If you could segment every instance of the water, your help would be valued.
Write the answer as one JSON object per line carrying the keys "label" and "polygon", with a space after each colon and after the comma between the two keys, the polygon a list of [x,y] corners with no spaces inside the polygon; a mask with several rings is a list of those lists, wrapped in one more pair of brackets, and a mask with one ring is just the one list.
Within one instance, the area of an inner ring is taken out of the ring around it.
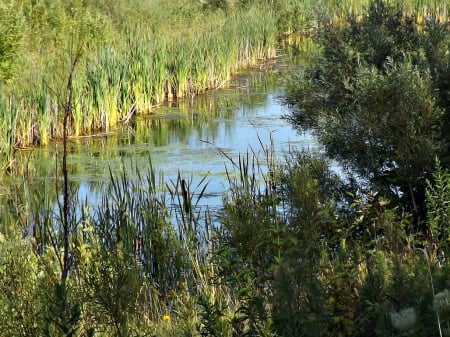
{"label": "water", "polygon": [[[265,69],[256,68],[237,75],[223,87],[201,96],[166,104],[158,107],[153,115],[137,117],[130,126],[121,128],[112,133],[91,137],[71,139],[68,146],[70,153],[68,159],[69,179],[77,188],[79,197],[95,205],[102,190],[102,184],[110,180],[110,168],[113,173],[119,172],[121,167],[138,167],[144,174],[151,164],[163,183],[171,184],[179,174],[194,186],[206,176],[208,184],[203,202],[209,206],[220,205],[222,196],[227,187],[225,165],[232,166],[226,156],[237,158],[238,154],[250,151],[261,153],[262,147],[269,146],[272,138],[276,154],[280,157],[285,152],[293,148],[299,149],[315,147],[315,143],[311,134],[300,135],[281,117],[288,112],[279,102],[281,82],[287,68],[284,60],[277,60],[265,65]],[[37,179],[55,178],[55,159],[60,156],[62,144],[55,143],[48,147],[34,152],[32,163]],[[128,175],[133,178],[134,170],[130,168]]]}

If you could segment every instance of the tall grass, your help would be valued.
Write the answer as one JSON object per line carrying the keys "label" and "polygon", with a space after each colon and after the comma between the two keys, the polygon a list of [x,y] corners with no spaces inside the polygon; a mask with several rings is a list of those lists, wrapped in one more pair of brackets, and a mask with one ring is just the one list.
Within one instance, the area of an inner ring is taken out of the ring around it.
{"label": "tall grass", "polygon": [[[214,223],[206,207],[198,207],[208,188],[207,177],[198,183],[180,174],[165,186],[149,161],[145,169],[127,161],[122,169],[110,171],[110,183],[104,185],[102,198],[96,206],[73,197],[70,203],[70,253],[72,264],[65,289],[58,288],[58,253],[61,249],[60,214],[55,202],[60,192],[51,180],[39,186],[41,182],[23,179],[23,190],[0,192],[2,216],[0,220],[0,333],[6,337],[20,335],[62,335],[63,331],[76,331],[79,335],[104,336],[154,335],[159,336],[201,335],[210,336],[341,336],[367,335],[380,330],[382,335],[391,335],[405,328],[439,337],[435,318],[438,311],[442,327],[450,322],[448,307],[448,261],[433,257],[433,264],[415,251],[406,232],[408,221],[384,204],[385,209],[371,207],[371,200],[346,194],[349,209],[341,214],[335,199],[342,187],[324,160],[305,153],[292,153],[281,163],[275,159],[272,147],[261,144],[261,150],[253,149],[236,157],[225,156],[229,182],[223,205]],[[450,182],[446,172],[429,191],[432,200],[434,230],[448,207],[445,196]],[[443,237],[438,250],[449,248]],[[371,228],[384,228],[383,235],[372,232]],[[402,312],[412,312],[411,319],[406,320]],[[135,178],[125,174],[131,169]]]}
{"label": "tall grass", "polygon": [[[43,3],[29,4],[19,11],[27,24],[29,45],[35,48],[25,55],[26,44],[21,45],[23,54],[16,63],[20,66],[12,80],[2,86],[1,94],[3,115],[18,115],[16,124],[3,118],[2,144],[6,142],[6,129],[13,128],[14,135],[12,143],[26,146],[47,143],[62,136],[61,123],[61,84],[64,83],[71,51],[81,46],[83,50],[83,64],[78,67],[74,83],[76,101],[70,121],[69,132],[73,135],[83,135],[108,130],[122,121],[127,121],[133,113],[151,113],[154,106],[164,101],[199,94],[219,86],[237,69],[257,62],[261,59],[274,56],[275,39],[276,35],[275,14],[267,7],[267,11],[258,10],[254,7],[225,11],[203,10],[200,4],[195,5],[181,0],[171,8],[165,8],[158,2],[145,4],[134,1],[130,3],[105,1],[105,7],[88,3],[67,5],[64,0],[58,0],[50,6]],[[38,47],[36,40],[46,45],[45,51]],[[143,11],[142,16],[130,15],[135,11]],[[9,101],[17,101],[17,107],[10,106]]]}
{"label": "tall grass", "polygon": [[[375,203],[366,195],[348,195],[336,203],[334,192],[339,192],[328,166],[320,159],[297,153],[281,168],[275,162],[272,149],[263,147],[262,153],[252,150],[236,158],[230,158],[229,191],[220,214],[219,225],[214,229],[206,211],[194,207],[204,195],[206,180],[196,185],[180,174],[164,191],[150,163],[147,171],[133,167],[137,179],[133,180],[122,171],[110,172],[111,177],[98,206],[70,197],[70,255],[72,266],[65,289],[58,288],[58,255],[61,250],[61,215],[54,206],[61,191],[47,183],[44,195],[35,191],[33,182],[24,180],[24,193],[0,192],[2,216],[0,222],[0,335],[5,336],[77,335],[102,336],[154,335],[159,336],[294,336],[439,335],[433,315],[439,312],[439,325],[449,325],[448,260],[436,258],[433,267],[412,249],[415,243],[427,246],[435,243],[416,240],[407,233],[408,219],[384,203]],[[142,102],[140,89],[133,93],[124,89],[129,80],[124,61],[118,56],[114,67],[104,73],[94,67],[103,76],[97,87],[109,95],[89,97],[97,107],[100,122],[92,119],[87,110],[80,109],[73,118],[84,122],[90,130],[105,128],[109,120],[106,108],[115,104],[125,110],[130,102],[136,106]],[[442,177],[439,184],[429,190],[436,203],[430,203],[437,224],[446,213],[450,180]],[[36,109],[47,111],[57,122],[60,106],[57,87],[44,84]],[[19,123],[27,102],[25,98],[5,100],[10,123]],[[173,74],[161,82],[163,96],[174,95],[174,85],[179,85],[180,79]],[[258,42],[245,38],[242,42],[242,53],[261,48]],[[19,135],[32,138],[34,124],[29,117],[22,125],[28,128]],[[221,76],[211,72],[206,78],[205,85],[220,85]],[[2,140],[10,150],[16,142],[2,134]],[[89,88],[81,84],[76,89],[82,103],[84,97],[81,93]],[[448,243],[444,235],[438,247],[446,252]],[[218,61],[212,52],[198,54]],[[162,61],[164,73],[173,66]],[[111,78],[121,83],[109,88]],[[216,45],[225,49],[225,43],[219,39]],[[119,55],[126,56],[129,50],[124,48]],[[120,12],[121,6],[117,5],[110,10]],[[224,69],[232,66],[222,59]],[[339,208],[347,206],[346,212],[339,213]],[[380,236],[376,228],[383,229]]]}
{"label": "tall grass", "polygon": [[[63,215],[56,201],[61,193],[57,180],[41,183],[30,178],[24,179],[22,193],[0,194],[0,198],[20,197],[4,210],[0,229],[1,259],[0,275],[5,276],[5,265],[12,269],[9,277],[1,279],[0,286],[2,290],[0,330],[4,336],[11,336],[23,316],[27,318],[19,324],[23,330],[35,330],[34,335],[47,331],[77,331],[82,334],[94,336],[108,335],[125,336],[152,331],[155,335],[166,336],[183,333],[231,336],[234,328],[230,321],[241,319],[239,299],[234,297],[229,285],[218,282],[222,276],[214,260],[215,236],[218,224],[206,208],[200,205],[209,185],[206,177],[194,184],[193,180],[180,174],[172,181],[163,186],[162,176],[157,176],[150,161],[145,171],[131,163],[114,172],[110,170],[110,182],[102,186],[102,196],[97,205],[92,205],[77,198],[72,185],[67,191],[70,202],[68,215],[71,264],[66,287],[62,289],[58,286],[58,273],[63,244],[62,231]],[[271,160],[266,150],[262,157],[255,153],[240,157],[237,170],[242,170],[239,183],[248,187],[245,192],[239,187],[233,188],[233,199],[243,192],[247,196],[258,192],[256,175],[264,175],[261,160]],[[9,293],[15,286],[13,278],[22,285],[13,294]],[[33,270],[33,276],[26,283],[24,273]],[[15,257],[20,259],[21,267],[13,267]],[[45,306],[41,316],[33,314]],[[6,310],[14,305],[20,312]],[[131,170],[136,178],[132,179],[126,172]],[[61,312],[62,304],[66,305],[66,311]],[[8,239],[8,246],[2,244]],[[233,167],[235,162],[229,157]]]}

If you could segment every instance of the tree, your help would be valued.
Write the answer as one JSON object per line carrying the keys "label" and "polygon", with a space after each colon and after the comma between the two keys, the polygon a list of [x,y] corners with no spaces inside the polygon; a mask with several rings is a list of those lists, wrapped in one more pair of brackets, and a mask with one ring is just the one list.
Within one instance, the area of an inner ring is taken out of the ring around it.
{"label": "tree", "polygon": [[[288,84],[284,101],[293,109],[287,117],[298,129],[313,128],[324,147],[328,156],[338,161],[370,189],[381,192],[415,215],[418,221],[425,213],[425,180],[430,177],[434,163],[434,155],[444,155],[443,141],[445,136],[443,132],[445,106],[440,104],[436,73],[431,67],[431,59],[428,55],[444,55],[440,52],[426,53],[425,48],[436,35],[427,27],[423,30],[416,29],[413,19],[403,13],[401,7],[388,5],[384,0],[372,0],[366,14],[359,19],[352,15],[344,23],[322,22],[315,35],[316,41],[320,47],[317,57],[310,67],[293,76]],[[446,43],[433,43],[436,48],[446,48]],[[439,60],[441,70],[444,57]]]}

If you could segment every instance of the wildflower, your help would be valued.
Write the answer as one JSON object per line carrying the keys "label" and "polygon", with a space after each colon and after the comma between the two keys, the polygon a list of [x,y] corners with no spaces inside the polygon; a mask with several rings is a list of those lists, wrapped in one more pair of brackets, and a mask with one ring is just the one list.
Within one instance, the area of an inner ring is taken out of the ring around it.
{"label": "wildflower", "polygon": [[417,316],[414,308],[407,308],[397,312],[393,312],[390,314],[392,325],[397,329],[401,331],[407,331],[411,329],[415,324],[417,320]]}
{"label": "wildflower", "polygon": [[162,320],[165,321],[170,321],[170,315],[166,314],[162,316]]}
{"label": "wildflower", "polygon": [[433,307],[437,312],[441,312],[442,311],[450,308],[450,295],[449,291],[446,289],[436,294],[435,295],[433,301]]}

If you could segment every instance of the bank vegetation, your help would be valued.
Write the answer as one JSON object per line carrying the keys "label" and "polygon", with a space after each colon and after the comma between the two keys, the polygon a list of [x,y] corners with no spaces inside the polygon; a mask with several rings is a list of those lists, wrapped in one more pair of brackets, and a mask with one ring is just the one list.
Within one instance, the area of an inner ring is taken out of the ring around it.
{"label": "bank vegetation", "polygon": [[[0,2],[7,33],[0,35],[1,52],[2,138],[6,155],[21,147],[61,138],[65,145],[68,136],[106,130],[132,113],[148,113],[155,103],[215,88],[238,68],[273,54],[279,34],[298,31],[308,35],[315,45],[309,65],[292,74],[286,85],[283,101],[292,109],[286,117],[300,130],[313,128],[324,151],[320,154],[293,151],[278,161],[269,143],[233,158],[224,154],[228,184],[219,212],[200,206],[208,187],[206,178],[197,183],[181,174],[173,181],[162,183],[149,162],[147,169],[125,162],[135,172],[131,178],[125,170],[112,173],[96,206],[77,198],[76,187],[69,182],[65,154],[55,163],[61,175],[42,182],[26,174],[20,186],[2,181],[0,231],[0,336],[446,336],[450,335],[450,174],[448,170],[450,36],[446,1],[406,2],[402,5],[380,0],[366,2],[321,2],[321,11],[306,1],[267,2],[223,1],[172,3],[135,1],[61,2]],[[330,159],[341,165],[338,173],[332,169]]]}

